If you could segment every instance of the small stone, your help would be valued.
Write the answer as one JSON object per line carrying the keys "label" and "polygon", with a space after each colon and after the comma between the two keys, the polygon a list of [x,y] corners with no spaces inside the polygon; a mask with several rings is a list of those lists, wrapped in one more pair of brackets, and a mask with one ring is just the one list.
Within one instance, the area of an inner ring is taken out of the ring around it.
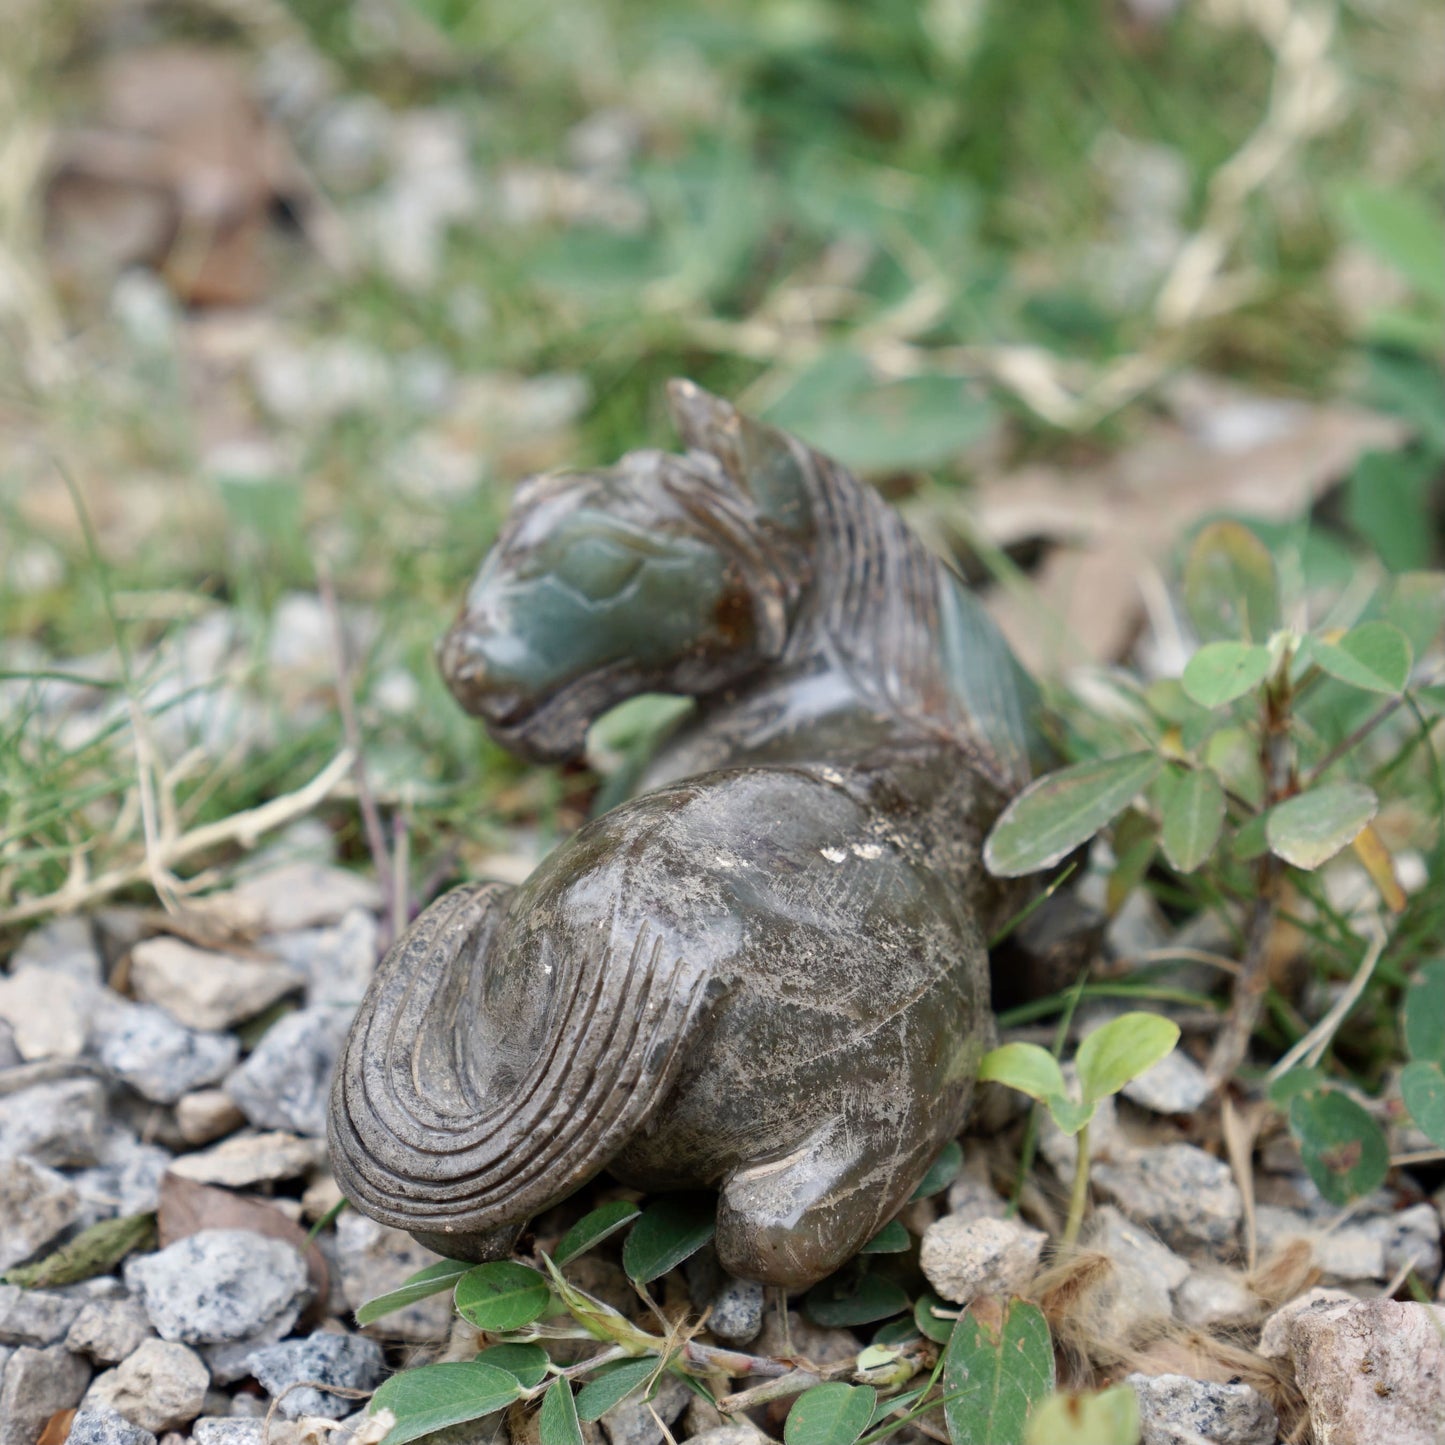
{"label": "small stone", "polygon": [[1244,1206],[1228,1166],[1196,1146],[1180,1143],[1133,1151],[1112,1162],[1100,1162],[1091,1173],[1099,1192],[1115,1200],[1125,1214],[1155,1231],[1166,1242],[1178,1248],[1201,1247],[1212,1251],[1234,1247]]}
{"label": "small stone", "polygon": [[171,1105],[189,1091],[221,1080],[236,1065],[240,1046],[233,1034],[193,1030],[175,1022],[165,1011],[152,1005],[133,1005],[108,1012],[95,1028],[100,1061],[115,1075],[148,1100]]}
{"label": "small stone", "polygon": [[1360,1222],[1360,1227],[1382,1247],[1385,1278],[1392,1278],[1406,1270],[1413,1270],[1428,1287],[1441,1273],[1441,1223],[1433,1205],[1421,1203],[1391,1214],[1371,1217]]}
{"label": "small stone", "polygon": [[[338,923],[353,907],[376,912],[384,902],[377,882],[354,872],[324,864],[299,860],[245,881],[233,889],[233,898],[258,912],[263,933],[280,934]],[[321,619],[329,652],[329,622],[322,613]],[[283,666],[286,659],[275,659]]]}
{"label": "small stone", "polygon": [[109,1408],[144,1429],[156,1433],[168,1429],[185,1427],[200,1414],[210,1376],[201,1358],[186,1345],[149,1338],[117,1366],[94,1379],[84,1399],[88,1409]]}
{"label": "small stone", "polygon": [[184,1095],[176,1102],[176,1118],[179,1131],[185,1142],[195,1146],[201,1146],[232,1133],[244,1125],[245,1117],[228,1094],[222,1089],[207,1089]]}
{"label": "small stone", "polygon": [[1009,1213],[1008,1201],[993,1187],[985,1161],[976,1157],[965,1160],[964,1168],[949,1187],[946,1198],[948,1214],[971,1219],[980,1217],[1007,1218]]}
{"label": "small stone", "polygon": [[1334,1445],[1437,1445],[1445,1431],[1445,1308],[1377,1299],[1337,1304],[1298,1312],[1287,1326],[1288,1351],[1300,1390],[1309,1408],[1315,1439]]}
{"label": "small stone", "polygon": [[109,1409],[82,1409],[75,1414],[65,1445],[156,1445],[156,1437],[152,1432],[132,1423],[119,1414]]}
{"label": "small stone", "polygon": [[66,1348],[76,1353],[87,1354],[99,1364],[115,1364],[134,1353],[152,1333],[149,1318],[140,1302],[128,1296],[118,1298],[88,1301],[80,1308],[65,1338]]}
{"label": "small stone", "polygon": [[293,1324],[308,1293],[307,1270],[300,1254],[288,1244],[246,1230],[208,1229],[181,1239],[156,1253],[132,1258],[123,1270],[127,1286],[140,1294],[153,1326],[164,1340],[194,1344],[216,1344],[246,1339],[284,1319]]}
{"label": "small stone", "polygon": [[185,1178],[231,1188],[245,1188],[259,1183],[280,1181],[303,1176],[325,1159],[325,1147],[321,1140],[304,1138],[283,1132],[244,1135],[228,1139],[210,1149],[178,1157],[170,1164],[170,1172]]}
{"label": "small stone", "polygon": [[1256,1230],[1260,1250],[1267,1254],[1290,1239],[1302,1239],[1309,1243],[1318,1266],[1325,1278],[1332,1280],[1383,1280],[1387,1274],[1384,1233],[1372,1231],[1360,1221],[1331,1229],[1309,1212],[1275,1205],[1259,1205],[1256,1212]]}
{"label": "small stone", "polygon": [[[403,1231],[385,1226],[352,1209],[341,1213],[336,1222],[336,1250],[341,1286],[352,1310],[369,1299],[396,1289],[416,1271],[438,1262],[441,1257],[424,1248]],[[453,1317],[452,1301],[444,1292],[395,1311],[367,1329],[386,1338],[421,1343],[445,1339]]]}
{"label": "small stone", "polygon": [[14,1285],[0,1285],[0,1344],[42,1346],[55,1343],[64,1337],[81,1309],[81,1301],[70,1296],[39,1290],[26,1290]]}
{"label": "small stone", "polygon": [[1156,1064],[1124,1085],[1121,1093],[1131,1102],[1156,1114],[1171,1115],[1190,1115],[1202,1107],[1210,1095],[1208,1080],[1203,1069],[1181,1050],[1175,1049]]}
{"label": "small stone", "polygon": [[377,962],[379,926],[375,915],[366,909],[357,907],[349,909],[335,927],[299,930],[262,939],[261,946],[290,968],[307,976],[306,1001],[309,1006],[330,1005],[354,1010],[362,1001]]}
{"label": "small stone", "polygon": [[105,982],[102,958],[97,947],[91,920],[80,914],[55,919],[30,932],[16,949],[10,960],[12,974],[31,967],[68,978],[87,986],[100,986]]}
{"label": "small stone", "polygon": [[857,1336],[847,1329],[817,1326],[797,1311],[790,1309],[787,1315],[788,1331],[785,1339],[777,1309],[766,1311],[764,1327],[754,1347],[754,1353],[776,1357],[795,1355],[817,1365],[824,1366],[843,1363],[855,1357],[863,1346]]}
{"label": "small stone", "polygon": [[141,1142],[130,1130],[117,1127],[106,1130],[97,1164],[74,1174],[73,1181],[92,1220],[114,1216],[149,1212],[157,1209],[160,1183],[172,1160],[171,1154],[161,1146]]}
{"label": "small stone", "polygon": [[107,1112],[105,1089],[97,1080],[82,1078],[35,1085],[0,1097],[0,1160],[24,1154],[39,1163],[54,1166],[83,1166],[96,1164],[101,1152]]}
{"label": "small stone", "polygon": [[79,1405],[91,1373],[88,1364],[59,1345],[42,1348],[22,1347],[16,1349],[5,1365],[0,1390],[0,1445],[35,1445],[44,1427],[53,1415]]}
{"label": "small stone", "polygon": [[25,1157],[11,1159],[0,1168],[0,1270],[7,1269],[28,1259],[80,1218],[82,1209],[80,1197],[73,1185],[60,1174]]}
{"label": "small stone", "polygon": [[354,1398],[350,1399],[312,1387],[290,1388],[305,1382],[357,1391],[373,1390],[388,1372],[380,1345],[363,1335],[318,1331],[305,1339],[289,1340],[262,1348],[251,1355],[249,1363],[255,1377],[278,1402],[279,1413],[292,1420],[309,1414],[338,1420],[351,1411]]}
{"label": "small stone", "polygon": [[729,1278],[712,1298],[707,1328],[719,1339],[731,1344],[750,1343],[761,1332],[764,1310],[764,1287],[756,1282]]}
{"label": "small stone", "polygon": [[1274,1445],[1280,1424],[1272,1407],[1253,1387],[1242,1383],[1226,1384],[1198,1381],[1182,1375],[1166,1374],[1152,1377],[1136,1373],[1126,1377],[1125,1383],[1134,1389],[1140,1403],[1141,1445],[1194,1445],[1201,1439],[1216,1445]]}
{"label": "small stone", "polygon": [[194,1445],[264,1445],[263,1420],[250,1418],[224,1418],[209,1417],[196,1420],[193,1429]]}
{"label": "small stone", "polygon": [[91,1009],[99,989],[92,985],[81,984],[68,975],[33,966],[19,968],[7,976],[0,976],[0,1017],[11,1026],[16,1047],[25,1061],[78,1058],[84,1050],[88,1038]]}
{"label": "small stone", "polygon": [[1197,1328],[1234,1327],[1243,1325],[1258,1317],[1260,1310],[1259,1300],[1239,1278],[1229,1274],[1204,1270],[1194,1272],[1175,1290],[1174,1297],[1177,1314],[1184,1323]]}
{"label": "small stone", "polygon": [[347,1012],[327,1007],[302,1009],[279,1020],[268,1030],[252,1053],[228,1078],[224,1087],[253,1124],[264,1129],[285,1130],[324,1139],[332,1071],[350,1026]]}
{"label": "small stone", "polygon": [[1325,1287],[1315,1287],[1285,1304],[1266,1319],[1262,1326],[1257,1352],[1266,1359],[1282,1358],[1289,1353],[1289,1333],[1295,1318],[1305,1313],[1324,1310],[1338,1304],[1351,1304],[1356,1302],[1357,1297],[1344,1290]]}
{"label": "small stone", "polygon": [[970,1219],[949,1215],[936,1222],[924,1234],[920,1254],[920,1265],[931,1286],[944,1299],[963,1304],[984,1293],[1014,1293],[1024,1285],[1034,1273],[1048,1236],[1018,1221],[986,1217]]}
{"label": "small stone", "polygon": [[161,1007],[181,1024],[196,1030],[226,1030],[264,1011],[282,998],[304,986],[304,977],[283,965],[237,958],[223,953],[198,948],[173,937],[155,937],[137,944],[132,951],[131,984],[138,999]]}

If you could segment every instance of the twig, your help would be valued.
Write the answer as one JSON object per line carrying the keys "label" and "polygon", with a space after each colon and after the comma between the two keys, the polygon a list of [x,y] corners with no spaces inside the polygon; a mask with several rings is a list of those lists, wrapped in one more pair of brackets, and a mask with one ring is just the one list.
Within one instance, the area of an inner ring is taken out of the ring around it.
{"label": "twig", "polygon": [[331,630],[338,707],[341,715],[344,737],[352,755],[352,771],[362,823],[382,896],[387,900],[386,937],[380,942],[384,948],[399,935],[400,918],[396,912],[392,864],[378,808],[367,774],[342,621],[334,587],[327,569],[321,565],[318,569],[318,589]]}
{"label": "twig", "polygon": [[1310,1066],[1317,1065],[1338,1029],[1366,988],[1385,946],[1387,935],[1380,929],[1371,941],[1350,983],[1330,1009],[1311,1030],[1278,1060],[1266,1076],[1271,1083],[1303,1060]]}
{"label": "twig", "polygon": [[[1327,770],[1351,751],[1409,700],[1409,694],[1407,690],[1390,699],[1350,733],[1327,752],[1321,760],[1313,766],[1305,777],[1302,786],[1306,789],[1314,785]],[[1437,671],[1416,684],[1417,689],[1435,685],[1445,678],[1445,672]]]}
{"label": "twig", "polygon": [[354,756],[350,748],[345,746],[307,785],[253,808],[203,826],[170,841],[161,840],[156,859],[119,867],[86,881],[68,881],[62,888],[0,912],[0,928],[54,913],[71,912],[86,908],[122,889],[148,880],[153,862],[171,870],[192,856],[226,844],[238,844],[244,848],[253,847],[260,837],[307,814],[327,798],[352,769]]}
{"label": "twig", "polygon": [[1411,1164],[1445,1162],[1445,1150],[1418,1150],[1389,1156],[1389,1163],[1391,1167],[1407,1166]]}
{"label": "twig", "polygon": [[810,1370],[796,1369],[788,1373],[745,1390],[721,1397],[717,1402],[717,1409],[724,1414],[733,1414],[781,1399],[791,1398],[822,1382],[825,1375]]}
{"label": "twig", "polygon": [[1218,1090],[1243,1060],[1262,1009],[1268,982],[1266,965],[1269,941],[1275,916],[1274,859],[1268,856],[1260,868],[1259,896],[1255,899],[1246,936],[1246,945],[1236,981],[1229,1015],[1211,1053],[1206,1073],[1211,1089]]}

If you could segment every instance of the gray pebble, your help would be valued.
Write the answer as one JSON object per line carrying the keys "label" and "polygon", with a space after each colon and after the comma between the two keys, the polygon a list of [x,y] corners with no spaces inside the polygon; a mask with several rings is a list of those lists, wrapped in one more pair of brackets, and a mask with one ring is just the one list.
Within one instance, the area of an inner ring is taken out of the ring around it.
{"label": "gray pebble", "polygon": [[65,1338],[66,1347],[73,1352],[86,1354],[101,1364],[115,1364],[132,1354],[152,1333],[149,1317],[139,1301],[128,1297],[87,1301],[79,1310]]}
{"label": "gray pebble", "polygon": [[27,1259],[48,1244],[81,1217],[82,1207],[77,1190],[60,1174],[26,1157],[11,1159],[0,1166],[0,1269],[6,1269]]}
{"label": "gray pebble", "polygon": [[1140,1403],[1141,1445],[1193,1445],[1201,1438],[1217,1445],[1273,1445],[1280,1427],[1275,1412],[1263,1396],[1246,1383],[1224,1384],[1197,1381],[1185,1376],[1168,1374],[1152,1377],[1136,1373],[1126,1377],[1125,1383],[1134,1389]]}
{"label": "gray pebble", "polygon": [[269,1029],[248,1059],[229,1076],[224,1087],[252,1123],[260,1128],[286,1130],[317,1138],[326,1136],[326,1113],[332,1071],[349,1027],[350,1012],[329,1007],[305,1008],[282,1019]]}
{"label": "gray pebble", "polygon": [[1176,1049],[1163,1059],[1122,1087],[1123,1096],[1137,1105],[1154,1113],[1165,1115],[1184,1115],[1193,1113],[1203,1106],[1210,1094],[1209,1084],[1203,1069],[1182,1051]]}
{"label": "gray pebble", "polygon": [[27,1290],[11,1285],[0,1285],[0,1343],[16,1345],[48,1345],[61,1340],[80,1311],[82,1302],[76,1298],[41,1290]]}
{"label": "gray pebble", "polygon": [[42,1348],[22,1347],[15,1349],[4,1368],[3,1381],[0,1385],[0,1445],[34,1445],[45,1425],[54,1414],[79,1404],[90,1377],[90,1369],[86,1362],[59,1345]]}
{"label": "gray pebble", "polygon": [[272,1396],[279,1399],[278,1412],[291,1420],[310,1414],[338,1420],[354,1408],[355,1399],[308,1387],[290,1389],[304,1381],[351,1390],[369,1390],[378,1385],[388,1371],[381,1348],[372,1338],[319,1330],[307,1338],[281,1342],[255,1351],[248,1360],[253,1374]]}
{"label": "gray pebble", "polygon": [[1193,1145],[1179,1143],[1132,1151],[1109,1162],[1099,1161],[1091,1175],[1098,1192],[1113,1199],[1127,1216],[1155,1231],[1164,1241],[1177,1248],[1227,1249],[1235,1245],[1243,1210],[1242,1198],[1227,1165]]}
{"label": "gray pebble", "polygon": [[112,1410],[87,1409],[76,1412],[65,1445],[156,1445],[156,1437],[152,1432],[134,1424]]}
{"label": "gray pebble", "polygon": [[80,1078],[36,1085],[0,1097],[0,1159],[25,1155],[42,1164],[54,1166],[83,1166],[96,1164],[102,1144],[107,1112],[105,1088],[95,1079]]}
{"label": "gray pebble", "polygon": [[100,1060],[113,1074],[146,1098],[158,1103],[172,1104],[192,1090],[220,1081],[235,1066],[239,1053],[239,1041],[231,1034],[193,1030],[175,1021],[161,1007],[137,1004],[107,1012],[94,1031]]}
{"label": "gray pebble", "polygon": [[124,1267],[126,1286],[140,1294],[152,1323],[163,1339],[191,1344],[217,1344],[247,1339],[283,1320],[287,1329],[294,1322],[308,1293],[307,1272],[302,1256],[288,1244],[245,1230],[207,1229],[180,1240],[157,1253],[132,1258]]}
{"label": "gray pebble", "polygon": [[764,1287],[758,1282],[728,1278],[712,1299],[708,1327],[713,1335],[729,1344],[743,1344],[751,1342],[761,1332],[764,1310]]}

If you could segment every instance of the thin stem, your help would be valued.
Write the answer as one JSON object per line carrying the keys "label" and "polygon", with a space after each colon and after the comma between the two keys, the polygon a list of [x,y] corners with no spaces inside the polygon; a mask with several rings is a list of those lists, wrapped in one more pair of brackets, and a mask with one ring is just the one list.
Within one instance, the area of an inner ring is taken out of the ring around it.
{"label": "thin stem", "polygon": [[1062,1247],[1067,1250],[1077,1243],[1087,1202],[1089,1177],[1090,1153],[1089,1124],[1084,1124],[1077,1136],[1077,1155],[1068,1215],[1061,1240]]}

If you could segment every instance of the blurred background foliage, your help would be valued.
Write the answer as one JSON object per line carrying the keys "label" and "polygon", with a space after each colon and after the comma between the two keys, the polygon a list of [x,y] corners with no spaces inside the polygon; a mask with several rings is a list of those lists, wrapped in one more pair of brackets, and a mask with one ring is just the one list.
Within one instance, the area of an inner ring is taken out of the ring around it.
{"label": "blurred background foliage", "polygon": [[[413,853],[444,868],[513,856],[515,869],[587,805],[588,777],[527,774],[487,745],[444,695],[428,654],[523,473],[606,461],[635,445],[670,445],[660,383],[684,373],[832,449],[917,511],[975,574],[1033,566],[1039,545],[973,534],[973,500],[1031,466],[1087,493],[1086,472],[1188,428],[1180,378],[1227,378],[1231,415],[1310,417],[1361,402],[1398,420],[1306,493],[1338,481],[1334,560],[1402,570],[1439,561],[1434,495],[1445,447],[1441,383],[1445,150],[1433,118],[1445,83],[1445,10],[1424,0],[1036,0],[1025,7],[992,0],[292,0],[0,0],[0,304],[0,907],[92,879],[115,859],[178,836],[303,784],[339,747],[334,626],[317,580],[335,582],[376,793],[405,820]],[[1180,500],[1180,527],[1209,505]]]}

